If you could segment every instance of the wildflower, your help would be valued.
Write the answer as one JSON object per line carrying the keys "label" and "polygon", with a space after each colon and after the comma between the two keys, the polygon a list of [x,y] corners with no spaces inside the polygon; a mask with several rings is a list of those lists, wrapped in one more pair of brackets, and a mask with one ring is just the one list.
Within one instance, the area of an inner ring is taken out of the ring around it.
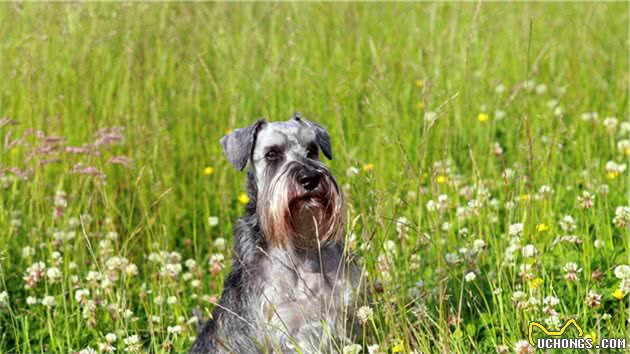
{"label": "wildflower", "polygon": [[393,353],[403,352],[405,349],[404,343],[401,339],[398,343],[393,346],[392,347],[391,349]]}
{"label": "wildflower", "polygon": [[32,306],[38,304],[39,300],[37,298],[30,296],[29,295],[26,299],[26,303],[30,306]]}
{"label": "wildflower", "polygon": [[621,228],[630,226],[630,207],[626,206],[621,206],[616,208],[615,213],[615,217],[613,218],[613,222],[616,226]]}
{"label": "wildflower", "polygon": [[85,303],[87,300],[90,294],[90,291],[86,289],[79,289],[75,291],[75,300],[80,303]]}
{"label": "wildflower", "polygon": [[424,80],[419,79],[418,78],[415,82],[416,87],[423,87],[425,83],[424,84]]}
{"label": "wildflower", "polygon": [[47,307],[52,307],[56,305],[55,297],[47,295],[49,296],[45,296],[41,301],[42,305],[46,306]]}
{"label": "wildflower", "polygon": [[473,241],[473,251],[474,249],[475,253],[478,253],[484,249],[485,249],[486,245],[485,241],[484,241],[481,239],[475,239],[477,240]]}
{"label": "wildflower", "polygon": [[489,120],[489,115],[485,113],[479,113],[477,117],[478,121],[483,123]]}
{"label": "wildflower", "polygon": [[178,300],[176,296],[169,296],[167,299],[167,304],[172,305],[173,305],[177,304]]}
{"label": "wildflower", "polygon": [[553,307],[557,306],[560,302],[559,298],[551,295],[546,297],[543,300],[543,304],[547,306]]}
{"label": "wildflower", "polygon": [[175,325],[177,326],[168,326],[167,329],[167,333],[172,334],[175,336],[180,335],[182,331],[182,327],[179,325]]}
{"label": "wildflower", "polygon": [[207,176],[208,176],[214,173],[214,168],[209,166],[203,169],[203,174]]}
{"label": "wildflower", "polygon": [[519,341],[515,343],[515,347],[514,349],[516,354],[532,354],[535,352],[533,347],[531,346],[527,340],[519,340]]}
{"label": "wildflower", "polygon": [[219,273],[223,268],[224,267],[223,262],[225,257],[221,254],[213,254],[210,259],[209,262],[210,270],[211,274],[215,275]]}
{"label": "wildflower", "polygon": [[425,112],[424,116],[424,120],[430,123],[437,119],[438,118],[438,114],[436,112],[428,111],[429,112]]}
{"label": "wildflower", "polygon": [[570,232],[574,230],[575,230],[576,226],[575,221],[572,216],[566,215],[559,221],[559,224],[562,230],[566,232]]}
{"label": "wildflower", "polygon": [[367,306],[361,306],[357,311],[357,317],[362,325],[363,324],[364,324],[371,319],[373,315],[373,311],[371,307]]}
{"label": "wildflower", "polygon": [[590,209],[594,206],[594,202],[595,196],[587,191],[583,191],[582,195],[577,197],[578,202],[582,208],[586,209]]}
{"label": "wildflower", "polygon": [[28,258],[34,255],[35,253],[35,251],[32,247],[28,246],[27,246],[22,249],[22,254],[23,258]]}
{"label": "wildflower", "polygon": [[621,154],[626,155],[630,155],[630,140],[624,139],[619,141],[618,140],[617,147],[618,149]]}
{"label": "wildflower", "polygon": [[362,349],[361,345],[355,344],[351,344],[353,345],[347,345],[343,347],[342,353],[345,354],[356,354],[360,353]]}
{"label": "wildflower", "polygon": [[543,223],[541,223],[536,225],[536,230],[539,232],[545,232],[549,230],[550,228],[549,226]]}
{"label": "wildflower", "polygon": [[215,216],[209,216],[208,219],[208,225],[211,227],[217,226],[219,223],[219,218]]}
{"label": "wildflower", "polygon": [[495,86],[495,93],[500,94],[504,93],[506,88],[505,85],[501,84],[497,84],[499,85]]}
{"label": "wildflower", "polygon": [[501,345],[497,345],[497,347],[495,349],[496,353],[499,354],[504,354],[508,353],[509,349],[510,348],[506,345],[500,344]]}
{"label": "wildflower", "polygon": [[509,227],[509,235],[514,237],[519,236],[521,236],[523,232],[523,224],[521,223],[517,223],[515,224],[511,224]]}
{"label": "wildflower", "polygon": [[568,262],[563,266],[563,270],[565,273],[565,279],[569,281],[575,281],[578,279],[578,275],[582,270],[583,269],[579,268],[577,264],[573,262]]}
{"label": "wildflower", "polygon": [[547,91],[547,85],[543,84],[538,84],[540,85],[537,85],[535,90],[536,92],[536,94],[541,95],[545,94]]}
{"label": "wildflower", "polygon": [[0,307],[3,307],[8,306],[8,302],[9,298],[8,293],[7,291],[4,291],[0,293]]}
{"label": "wildflower", "polygon": [[620,289],[616,289],[612,294],[613,297],[618,300],[622,300],[625,297],[626,293]]}
{"label": "wildflower", "polygon": [[133,335],[128,337],[123,340],[126,346],[125,351],[128,352],[139,352],[141,349],[140,339],[138,335]]}
{"label": "wildflower", "polygon": [[591,308],[599,306],[601,303],[601,295],[591,290],[590,290],[586,298],[586,304]]}
{"label": "wildflower", "polygon": [[615,266],[614,272],[615,276],[619,279],[629,279],[630,277],[630,266],[628,265],[620,265],[616,267]]}
{"label": "wildflower", "polygon": [[436,176],[436,183],[440,184],[444,184],[448,181],[448,177],[445,175],[440,175]]}
{"label": "wildflower", "polygon": [[364,165],[363,164],[362,170],[365,172],[370,172],[374,170],[374,164],[372,163],[368,163]]}
{"label": "wildflower", "polygon": [[588,122],[591,121],[596,121],[598,118],[598,113],[596,112],[586,112],[581,114],[581,119]]}
{"label": "wildflower", "polygon": [[94,349],[90,347],[87,347],[78,352],[78,354],[97,354],[97,351]]}
{"label": "wildflower", "polygon": [[249,202],[249,198],[246,193],[243,193],[243,192],[239,194],[238,198],[238,202],[242,204],[247,204]]}
{"label": "wildflower", "polygon": [[608,133],[614,133],[618,125],[618,120],[614,117],[608,117],[604,119],[603,124],[605,127]]}
{"label": "wildflower", "polygon": [[45,263],[41,262],[36,262],[29,266],[26,270],[26,274],[23,278],[25,282],[25,286],[28,290],[33,287],[43,278],[45,270]]}
{"label": "wildflower", "polygon": [[98,344],[99,352],[104,353],[114,353],[116,349],[115,347],[108,343],[100,343]]}
{"label": "wildflower", "polygon": [[476,274],[474,272],[470,272],[466,274],[464,278],[466,282],[471,282],[475,280],[476,278]]}
{"label": "wildflower", "polygon": [[105,338],[108,343],[112,343],[116,341],[117,337],[116,334],[112,333],[107,333],[109,334],[106,334]]}
{"label": "wildflower", "polygon": [[384,354],[384,352],[380,350],[380,348],[378,344],[373,344],[375,345],[370,345],[367,347],[368,351],[369,354]]}
{"label": "wildflower", "polygon": [[626,169],[626,164],[618,164],[613,161],[608,161],[605,167],[606,172],[609,179],[613,179],[617,178],[620,174],[624,173]]}
{"label": "wildflower", "polygon": [[531,288],[536,289],[540,288],[544,282],[543,278],[537,277],[530,281],[530,284]]}
{"label": "wildflower", "polygon": [[62,275],[61,271],[57,268],[56,267],[52,267],[47,270],[46,274],[50,282],[53,283],[57,282],[61,277]]}
{"label": "wildflower", "polygon": [[530,244],[524,246],[521,250],[523,257],[528,258],[534,257],[537,253],[537,250],[535,246]]}
{"label": "wildflower", "polygon": [[224,251],[226,247],[226,241],[224,238],[220,237],[213,242],[214,249],[215,248],[219,251]]}

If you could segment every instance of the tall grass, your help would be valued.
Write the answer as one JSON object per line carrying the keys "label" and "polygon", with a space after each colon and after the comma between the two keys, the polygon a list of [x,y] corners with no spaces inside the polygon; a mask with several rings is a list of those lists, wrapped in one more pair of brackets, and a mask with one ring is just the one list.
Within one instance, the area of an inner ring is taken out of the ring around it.
{"label": "tall grass", "polygon": [[628,65],[628,4],[618,3],[320,3],[244,4],[210,3],[58,4],[10,3],[0,4],[0,254],[0,322],[0,352],[71,352],[90,348],[185,352],[197,330],[191,309],[199,307],[207,317],[220,291],[230,260],[231,229],[243,208],[238,196],[244,189],[244,176],[230,168],[217,140],[228,131],[248,124],[258,117],[284,121],[296,110],[329,128],[335,157],[330,163],[343,186],[348,205],[348,238],[372,276],[384,285],[371,306],[375,313],[358,342],[365,350],[377,343],[381,351],[467,352],[524,351],[529,321],[542,321],[552,329],[575,317],[588,335],[598,337],[627,337],[629,279],[620,265],[628,264],[630,210],[617,207],[628,206]]}

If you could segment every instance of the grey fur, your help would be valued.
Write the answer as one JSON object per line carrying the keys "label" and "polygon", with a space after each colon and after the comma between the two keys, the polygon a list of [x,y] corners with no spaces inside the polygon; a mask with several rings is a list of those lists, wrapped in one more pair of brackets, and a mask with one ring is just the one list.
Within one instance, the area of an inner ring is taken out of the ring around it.
{"label": "grey fur", "polygon": [[[339,353],[344,345],[350,344],[359,331],[354,316],[356,309],[363,300],[363,271],[351,260],[351,256],[344,248],[342,199],[335,180],[314,151],[313,144],[317,145],[327,157],[332,157],[329,135],[323,127],[295,114],[289,121],[269,123],[260,120],[244,130],[238,130],[221,140],[226,154],[235,168],[242,169],[249,161],[248,184],[249,201],[244,215],[237,223],[234,233],[234,256],[231,272],[225,281],[222,295],[212,314],[212,318],[203,327],[190,353],[265,353],[270,352]],[[287,244],[279,243],[265,223],[271,214],[286,215],[287,211],[292,216],[287,221],[293,228]],[[330,238],[319,240],[329,220],[334,220],[335,228],[330,229]],[[321,175],[321,181],[314,186],[303,178],[310,173]],[[281,150],[281,159],[270,159],[268,153],[272,150]],[[296,202],[297,210],[285,211]],[[286,199],[296,198],[295,202]]]}

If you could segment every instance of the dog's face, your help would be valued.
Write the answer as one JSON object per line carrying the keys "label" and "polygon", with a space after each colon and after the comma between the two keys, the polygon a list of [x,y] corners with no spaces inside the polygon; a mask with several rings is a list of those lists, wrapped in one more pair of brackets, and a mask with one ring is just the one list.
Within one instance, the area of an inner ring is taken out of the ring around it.
{"label": "dog's face", "polygon": [[330,160],[332,156],[329,136],[324,128],[295,114],[292,119],[285,122],[268,123],[260,120],[245,128],[236,130],[221,140],[225,153],[234,167],[241,170],[249,163],[255,176],[258,194],[256,209],[261,218],[261,225],[266,238],[274,245],[282,247],[290,245],[300,249],[311,249],[340,238],[343,227],[343,215],[341,195],[336,182],[327,166],[320,161],[320,152]]}

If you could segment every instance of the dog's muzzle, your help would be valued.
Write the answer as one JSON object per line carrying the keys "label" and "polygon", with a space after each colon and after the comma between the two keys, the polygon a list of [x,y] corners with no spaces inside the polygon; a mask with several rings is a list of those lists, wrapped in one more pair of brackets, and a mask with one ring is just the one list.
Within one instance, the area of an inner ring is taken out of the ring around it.
{"label": "dog's muzzle", "polygon": [[280,168],[263,190],[257,206],[260,215],[263,232],[271,245],[282,246],[292,245],[300,249],[311,249],[339,239],[342,235],[343,221],[342,198],[337,184],[331,173],[323,164],[311,162],[307,163],[291,162]]}

